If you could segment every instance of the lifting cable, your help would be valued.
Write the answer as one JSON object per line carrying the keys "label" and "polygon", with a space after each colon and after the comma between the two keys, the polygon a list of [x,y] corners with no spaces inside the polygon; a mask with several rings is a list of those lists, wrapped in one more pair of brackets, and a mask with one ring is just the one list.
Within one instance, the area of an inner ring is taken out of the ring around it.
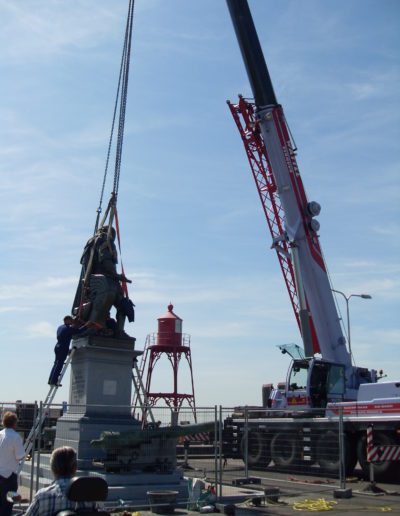
{"label": "lifting cable", "polygon": [[123,48],[116,97],[114,107],[112,123],[109,141],[105,168],[96,219],[94,233],[98,230],[100,217],[102,210],[102,205],[110,158],[117,112],[119,104],[119,115],[114,174],[113,185],[113,189],[108,207],[100,225],[102,227],[108,214],[116,205],[119,186],[120,172],[121,163],[126,110],[128,87],[129,71],[131,51],[132,34],[134,7],[134,0],[129,0],[129,4]]}
{"label": "lifting cable", "polygon": [[[119,185],[122,152],[126,110],[128,89],[129,70],[130,64],[134,7],[134,0],[129,0],[128,10],[123,48],[116,97],[114,107],[112,123],[107,152],[106,161],[94,230],[93,236],[103,227],[108,217],[108,223],[107,242],[110,247],[112,227],[115,218],[117,237],[121,260],[122,275],[125,276],[122,262],[120,238],[120,234],[117,213],[117,200]],[[118,106],[119,110],[118,131],[116,145],[113,187],[110,199],[104,214],[100,222],[104,193],[108,172]],[[81,316],[90,277],[94,256],[95,247],[93,245],[87,267],[84,272],[82,289],[80,293],[79,312],[79,317]],[[128,297],[126,281],[122,281],[122,287],[125,297]]]}

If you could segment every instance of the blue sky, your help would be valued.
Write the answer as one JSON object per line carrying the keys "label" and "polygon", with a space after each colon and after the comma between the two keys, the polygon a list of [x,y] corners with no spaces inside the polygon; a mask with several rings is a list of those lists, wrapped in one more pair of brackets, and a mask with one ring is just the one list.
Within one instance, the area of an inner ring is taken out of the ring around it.
{"label": "blue sky", "polygon": [[[127,331],[137,338],[137,349],[143,349],[146,335],[157,331],[157,318],[164,314],[170,300],[191,338],[196,398],[199,406],[255,404],[261,403],[261,385],[285,380],[288,362],[275,345],[301,341],[287,294],[245,154],[225,101],[251,92],[225,1],[136,0],[130,83],[118,205],[125,272],[134,282],[129,291],[136,305],[136,321]],[[0,151],[2,239],[0,301],[1,324],[0,399],[5,401],[45,399],[57,327],[70,309],[80,271],[79,260],[84,245],[93,229],[106,156],[128,1],[84,0],[20,1],[2,0],[0,42]],[[400,3],[389,0],[290,1],[254,0],[249,2],[278,99],[282,104],[299,150],[298,161],[308,198],[322,204],[320,240],[334,287],[347,293],[370,293],[372,300],[350,299],[352,346],[357,365],[384,370],[392,380],[399,378],[400,338],[400,295],[399,50]],[[162,362],[154,371],[154,386],[166,387],[167,370]],[[55,401],[68,400],[67,378]],[[187,392],[187,373],[182,362],[181,390]],[[346,309],[338,299],[344,319]]]}

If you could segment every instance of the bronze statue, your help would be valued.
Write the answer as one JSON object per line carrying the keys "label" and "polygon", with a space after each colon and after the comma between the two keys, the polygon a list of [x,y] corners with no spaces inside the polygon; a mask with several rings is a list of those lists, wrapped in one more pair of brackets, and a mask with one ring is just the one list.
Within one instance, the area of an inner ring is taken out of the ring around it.
{"label": "bronze statue", "polygon": [[[81,277],[75,298],[73,309],[73,313],[85,321],[89,322],[91,327],[101,332],[120,338],[130,337],[124,332],[125,317],[132,323],[134,319],[134,306],[131,300],[125,296],[120,282],[131,282],[124,275],[118,274],[116,266],[118,262],[117,250],[115,244],[116,231],[112,226],[102,226],[86,244],[81,259],[82,268]],[[109,326],[110,316],[110,310],[113,305],[116,309],[116,327],[115,331]]]}

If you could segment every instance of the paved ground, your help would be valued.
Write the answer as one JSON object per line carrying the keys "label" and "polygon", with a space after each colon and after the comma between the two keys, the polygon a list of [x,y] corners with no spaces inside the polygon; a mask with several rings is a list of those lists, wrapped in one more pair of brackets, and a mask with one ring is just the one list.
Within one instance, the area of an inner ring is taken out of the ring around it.
{"label": "paved ground", "polygon": [[[368,495],[364,490],[370,484],[362,482],[347,485],[353,489],[353,496],[349,499],[336,499],[333,495],[334,488],[330,485],[317,485],[304,482],[296,482],[285,484],[274,481],[263,481],[261,486],[250,485],[242,487],[252,493],[251,489],[261,490],[279,487],[279,496],[277,501],[268,500],[268,498],[261,498],[259,507],[253,503],[251,494],[245,502],[235,503],[235,514],[239,516],[265,514],[285,516],[292,515],[301,509],[305,513],[311,513],[329,510],[330,514],[361,514],[380,515],[384,512],[390,512],[394,514],[400,514],[400,489],[397,495],[394,486],[385,485],[386,493],[379,496]],[[154,514],[148,510],[139,510],[133,507],[127,508],[126,513],[116,510],[115,515],[129,515],[138,511],[143,516],[148,516]],[[195,511],[188,511],[184,508],[177,507],[173,513],[177,516],[200,514]],[[223,499],[235,490],[230,486],[223,486]],[[29,496],[29,490],[21,487],[20,492],[25,496]],[[222,504],[219,508],[221,513],[230,506]]]}
{"label": "paved ground", "polygon": [[[280,472],[269,468],[265,471],[249,471],[247,478],[259,483],[245,483],[234,487],[231,482],[241,479],[245,480],[242,462],[229,460],[223,471],[222,501],[226,502],[219,507],[221,513],[228,508],[226,504],[232,501],[235,497],[240,496],[240,501],[234,501],[236,516],[267,514],[285,516],[294,514],[300,510],[306,514],[329,511],[330,514],[363,514],[380,515],[384,512],[389,512],[400,515],[400,484],[396,478],[389,483],[378,482],[377,486],[384,491],[378,496],[369,491],[370,483],[362,477],[360,473],[351,479],[347,479],[346,487],[351,488],[353,497],[346,499],[339,499],[334,497],[334,492],[340,487],[337,479],[332,479],[321,476],[310,470],[314,474],[296,474]],[[214,461],[203,459],[191,462],[192,467],[184,472],[186,476],[203,478],[206,474],[208,481],[213,482],[214,478]],[[125,516],[138,512],[143,516],[148,516],[154,514],[148,510],[143,510],[133,507],[126,507]],[[174,514],[180,516],[199,514],[199,512],[186,510],[186,504],[176,508]],[[278,489],[278,494],[275,501],[264,496],[265,492],[270,492]],[[29,498],[29,488],[20,488],[20,493],[25,497]],[[113,512],[117,515],[124,514],[121,510]],[[255,505],[254,497],[258,498],[259,506]]]}

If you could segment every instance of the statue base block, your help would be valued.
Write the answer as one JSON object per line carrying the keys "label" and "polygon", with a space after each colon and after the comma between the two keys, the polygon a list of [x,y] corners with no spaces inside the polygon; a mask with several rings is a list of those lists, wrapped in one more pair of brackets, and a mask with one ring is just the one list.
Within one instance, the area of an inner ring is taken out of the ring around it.
{"label": "statue base block", "polygon": [[[78,452],[78,475],[101,476],[106,480],[109,486],[108,501],[133,501],[134,505],[148,506],[147,490],[178,490],[178,500],[187,499],[187,481],[183,479],[183,470],[176,468],[176,438],[157,438],[140,441],[134,448],[113,450],[106,452],[101,448],[91,446],[90,441],[99,439],[102,432],[136,432],[142,437],[141,423],[131,413],[133,361],[144,352],[135,350],[135,339],[121,339],[92,336],[87,336],[73,341],[75,351],[71,361],[69,400],[67,410],[59,419],[56,426],[55,448],[61,446],[71,446]],[[47,461],[47,466],[43,465],[43,475],[50,484],[52,478],[49,463],[49,457],[42,456],[43,463]]]}
{"label": "statue base block", "polygon": [[[78,469],[76,476],[99,476],[105,479],[109,487],[108,496],[106,504],[110,504],[114,507],[124,503],[125,508],[128,507],[142,508],[149,505],[147,493],[149,490],[156,491],[174,490],[178,492],[178,503],[185,507],[188,496],[188,481],[184,477],[183,469],[176,469],[170,473],[152,473],[140,472],[118,473],[106,473],[92,468],[91,472],[85,469]],[[42,453],[40,457],[40,475],[38,483],[39,488],[45,487],[51,484],[54,479],[50,467],[50,454]],[[23,467],[19,481],[19,485],[29,488],[31,481],[31,464],[27,461]],[[124,510],[122,506],[120,511]]]}
{"label": "statue base block", "polygon": [[90,445],[90,440],[99,438],[102,431],[126,432],[140,427],[140,423],[131,415],[132,373],[133,360],[143,352],[135,350],[135,338],[120,339],[92,336],[87,336],[73,341],[73,346],[75,350],[71,363],[69,399],[67,410],[57,422],[56,429],[55,447],[64,446],[72,446],[78,453],[78,469],[91,469],[93,460],[101,456],[101,450],[95,450]]}

